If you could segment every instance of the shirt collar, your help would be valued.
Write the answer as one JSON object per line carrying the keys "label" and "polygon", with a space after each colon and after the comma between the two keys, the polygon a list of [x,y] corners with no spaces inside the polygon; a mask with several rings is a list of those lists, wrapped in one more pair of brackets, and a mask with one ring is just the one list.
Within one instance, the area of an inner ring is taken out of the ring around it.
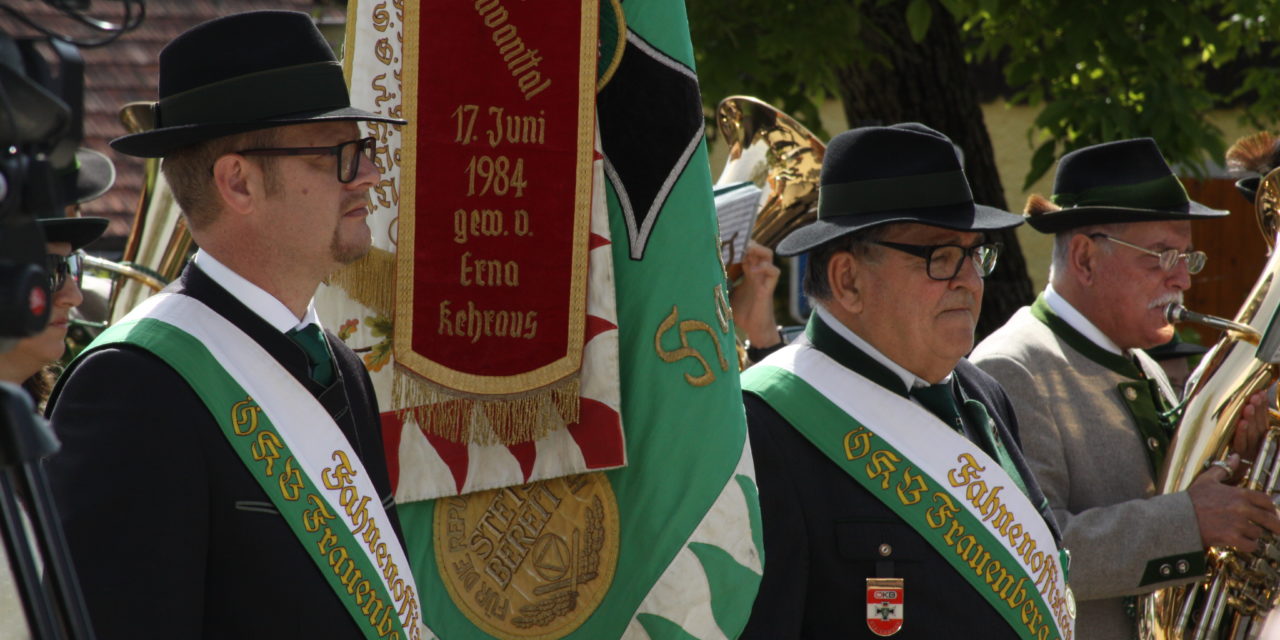
{"label": "shirt collar", "polygon": [[1049,284],[1044,291],[1044,301],[1056,315],[1090,341],[1111,353],[1124,356],[1125,352],[1082,314]]}
{"label": "shirt collar", "polygon": [[266,322],[282,333],[305,327],[310,324],[321,326],[315,308],[313,298],[308,304],[306,312],[301,320],[281,301],[220,262],[210,254],[200,248],[192,260],[206,275]]}
{"label": "shirt collar", "polygon": [[[817,304],[814,308],[820,319],[838,335],[884,366],[901,379],[906,388],[913,389],[930,386],[929,382],[915,375],[886,356],[864,339],[859,336],[834,317],[823,305]],[[939,384],[950,383],[953,372],[949,372]]]}

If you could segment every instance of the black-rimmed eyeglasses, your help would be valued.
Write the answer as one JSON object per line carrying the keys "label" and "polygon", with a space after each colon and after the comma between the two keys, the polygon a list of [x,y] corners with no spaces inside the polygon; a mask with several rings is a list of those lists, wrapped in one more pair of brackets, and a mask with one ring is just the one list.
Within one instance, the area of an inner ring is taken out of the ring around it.
{"label": "black-rimmed eyeglasses", "polygon": [[1188,251],[1184,252],[1177,249],[1171,248],[1158,251],[1150,249],[1121,240],[1104,233],[1098,233],[1088,234],[1091,239],[1102,238],[1118,244],[1158,258],[1159,266],[1166,271],[1173,271],[1179,260],[1186,259],[1188,274],[1197,274],[1203,269],[1207,261],[1207,254],[1202,251]]}
{"label": "black-rimmed eyeglasses", "polygon": [[995,267],[1002,244],[995,242],[988,242],[969,247],[952,244],[934,245],[922,245],[906,244],[882,241],[873,241],[874,244],[891,248],[924,259],[927,265],[927,274],[931,279],[943,281],[951,280],[958,275],[967,257],[972,261],[980,276],[984,278],[991,274]]}
{"label": "black-rimmed eyeglasses", "polygon": [[83,266],[81,252],[74,251],[66,256],[50,253],[46,255],[46,269],[50,293],[56,293],[64,286],[69,279],[74,279],[79,284],[81,280]]}
{"label": "black-rimmed eyeglasses", "polygon": [[337,175],[339,182],[346,184],[354,180],[359,170],[359,158],[362,156],[373,163],[377,140],[371,136],[355,140],[351,140],[327,147],[294,147],[254,148],[235,151],[241,155],[278,156],[316,155],[337,155]]}

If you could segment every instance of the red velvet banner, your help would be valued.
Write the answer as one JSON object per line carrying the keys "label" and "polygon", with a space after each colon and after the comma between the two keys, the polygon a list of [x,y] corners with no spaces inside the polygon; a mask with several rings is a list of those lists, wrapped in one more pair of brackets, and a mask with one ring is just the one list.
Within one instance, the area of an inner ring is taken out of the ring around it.
{"label": "red velvet banner", "polygon": [[[400,205],[395,348],[396,361],[436,385],[467,394],[516,394],[556,384],[578,371],[582,358],[593,152],[597,6],[595,2],[526,3],[514,0],[469,0],[464,2],[422,1],[417,33],[408,33],[405,96],[408,117],[402,166],[413,179],[405,181]],[[566,24],[579,25],[577,38],[564,38]]]}

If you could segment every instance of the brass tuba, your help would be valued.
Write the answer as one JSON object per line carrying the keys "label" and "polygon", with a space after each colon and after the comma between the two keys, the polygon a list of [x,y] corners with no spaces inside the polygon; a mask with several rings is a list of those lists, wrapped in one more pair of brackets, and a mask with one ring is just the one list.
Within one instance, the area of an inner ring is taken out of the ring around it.
{"label": "brass tuba", "polygon": [[716,185],[724,185],[737,182],[753,182],[765,193],[751,233],[752,240],[772,249],[792,230],[815,219],[821,168],[826,146],[802,125],[783,112],[756,98],[744,96],[731,96],[721,101],[717,110],[718,127],[728,148],[728,159]]}
{"label": "brass tuba", "polygon": [[[1208,352],[1187,383],[1181,422],[1156,490],[1162,493],[1184,491],[1210,462],[1226,459],[1239,414],[1251,395],[1272,385],[1280,371],[1280,312],[1280,251],[1275,251],[1280,218],[1280,169],[1265,176],[1259,188],[1254,210],[1269,247],[1269,261],[1234,320],[1201,315],[1171,304],[1166,312],[1170,321],[1192,321],[1225,331],[1218,343]],[[1280,543],[1271,534],[1263,534],[1258,552],[1248,554],[1217,546],[1207,550],[1205,577],[1195,583],[1162,589],[1139,599],[1139,629],[1142,640],[1206,640],[1258,638],[1267,616],[1280,601]],[[1271,409],[1271,427],[1242,486],[1275,496],[1280,490],[1280,428],[1276,427],[1277,412]]]}
{"label": "brass tuba", "polygon": [[[112,283],[106,306],[105,318],[78,318],[76,323],[99,329],[118,320],[143,300],[161,289],[178,276],[188,260],[192,247],[192,240],[185,223],[159,170],[159,159],[146,159],[144,167],[142,190],[135,212],[134,220],[120,263],[86,254],[85,266],[109,272],[112,276]],[[129,133],[138,133],[155,127],[150,102],[135,102],[124,106],[118,116]]]}

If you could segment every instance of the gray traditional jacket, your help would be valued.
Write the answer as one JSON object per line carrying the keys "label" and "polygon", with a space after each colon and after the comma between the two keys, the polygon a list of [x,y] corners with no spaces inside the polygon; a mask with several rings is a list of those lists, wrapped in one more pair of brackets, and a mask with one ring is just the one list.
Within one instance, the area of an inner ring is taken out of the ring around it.
{"label": "gray traditional jacket", "polygon": [[1132,616],[1130,596],[1172,586],[1199,576],[1204,570],[1204,553],[1192,504],[1186,492],[1155,496],[1155,478],[1168,446],[1171,427],[1161,413],[1170,406],[1164,374],[1146,354],[1133,349],[1126,358],[1099,347],[1052,312],[1041,295],[1032,306],[1020,309],[1008,322],[976,347],[969,359],[998,380],[1012,400],[1020,427],[1024,454],[1051,505],[1072,556],[1069,577],[1078,604],[1077,637],[1092,640],[1128,640],[1136,636],[1136,619]]}

